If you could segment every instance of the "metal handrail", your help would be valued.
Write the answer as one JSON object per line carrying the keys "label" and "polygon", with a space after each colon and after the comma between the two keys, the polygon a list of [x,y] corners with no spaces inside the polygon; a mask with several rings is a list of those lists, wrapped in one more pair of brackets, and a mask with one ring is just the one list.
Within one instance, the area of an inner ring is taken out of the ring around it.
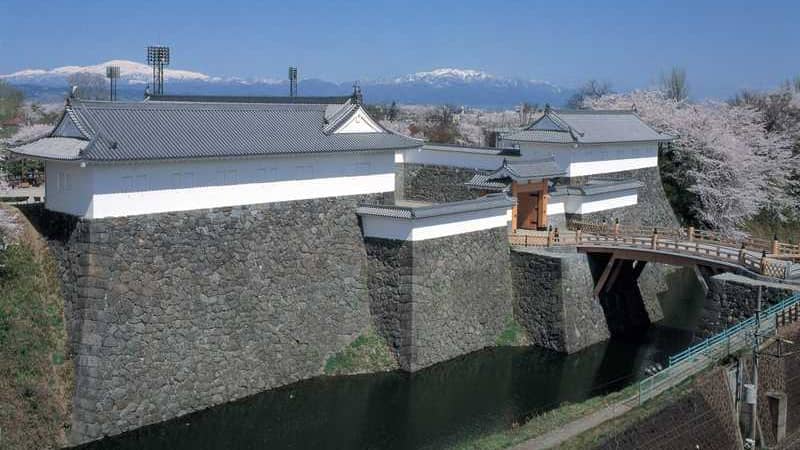
{"label": "metal handrail", "polygon": [[[667,368],[639,382],[639,398],[640,404],[668,388],[676,385],[685,379],[714,362],[718,361],[744,348],[749,342],[756,328],[756,317],[753,316],[680,352],[669,357]],[[767,308],[759,314],[759,324],[758,329],[766,333],[773,331],[777,328],[777,315],[800,304],[800,292],[782,301]]]}

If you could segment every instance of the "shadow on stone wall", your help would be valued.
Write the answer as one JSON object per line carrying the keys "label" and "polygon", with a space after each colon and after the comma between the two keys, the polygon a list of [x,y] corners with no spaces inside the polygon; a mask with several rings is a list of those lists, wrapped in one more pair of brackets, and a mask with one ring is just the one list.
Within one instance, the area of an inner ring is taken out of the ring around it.
{"label": "shadow on stone wall", "polygon": [[[615,263],[619,266],[618,274],[615,279],[609,278],[607,287],[599,295],[599,301],[602,306],[607,325],[611,336],[638,334],[649,326],[651,322],[638,282],[634,277],[634,273],[632,261],[619,260]],[[587,256],[593,279],[593,286],[597,283],[610,260],[610,255],[604,254],[591,254]]]}

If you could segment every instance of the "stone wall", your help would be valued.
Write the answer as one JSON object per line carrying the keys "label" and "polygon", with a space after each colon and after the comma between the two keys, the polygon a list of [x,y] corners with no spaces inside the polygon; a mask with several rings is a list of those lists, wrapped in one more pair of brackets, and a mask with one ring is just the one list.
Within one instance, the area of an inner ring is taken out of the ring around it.
{"label": "stone wall", "polygon": [[508,245],[504,227],[429,240],[407,242],[379,239],[366,239],[370,271],[369,279],[371,306],[379,331],[390,342],[404,370],[415,371],[439,362],[495,344],[512,314]]}
{"label": "stone wall", "polygon": [[511,260],[515,316],[527,333],[529,339],[533,344],[554,350],[571,353],[606,339],[610,336],[603,309],[598,301],[593,299],[593,289],[594,283],[587,255],[571,252],[560,252],[541,249],[515,249],[511,254]]}
{"label": "stone wall", "polygon": [[[77,366],[72,431],[74,444],[96,439],[321,374],[327,357],[344,348],[371,326],[366,252],[354,207],[368,198],[347,197],[86,221],[64,220],[65,226],[51,231],[55,252],[62,262],[69,335]],[[43,215],[39,224],[52,224],[53,217],[65,217],[52,213]]]}
{"label": "stone wall", "polygon": [[449,202],[473,199],[479,197],[479,191],[468,189],[464,184],[480,171],[471,169],[434,165],[404,163],[396,165],[396,193],[399,198],[433,202]]}
{"label": "stone wall", "polygon": [[724,273],[712,277],[707,280],[709,288],[700,325],[698,331],[699,335],[705,337],[718,333],[754,315],[756,310],[759,285],[762,289],[762,309],[788,298],[794,292],[800,290],[800,286],[783,284],[756,280],[743,276],[730,273]]}
{"label": "stone wall", "polygon": [[666,449],[685,449],[728,450],[741,448],[741,439],[735,419],[735,409],[724,371],[720,369],[715,369],[708,373],[700,376],[693,384],[690,389],[651,414],[621,432],[611,436],[595,447],[596,450],[661,448]]}
{"label": "stone wall", "polygon": [[622,224],[633,226],[654,227],[676,227],[680,225],[668,200],[662,184],[658,167],[649,168],[605,174],[595,177],[605,179],[636,179],[645,185],[638,190],[638,205],[581,215],[568,215],[568,220],[580,220],[594,222],[602,222],[604,219],[611,224],[615,219],[619,219]]}

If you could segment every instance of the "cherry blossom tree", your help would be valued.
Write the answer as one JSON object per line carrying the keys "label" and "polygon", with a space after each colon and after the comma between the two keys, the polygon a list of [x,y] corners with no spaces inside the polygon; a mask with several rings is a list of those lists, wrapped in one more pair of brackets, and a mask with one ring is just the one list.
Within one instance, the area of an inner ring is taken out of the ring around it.
{"label": "cherry blossom tree", "polygon": [[716,102],[689,103],[685,100],[678,101],[659,91],[636,91],[631,93],[609,95],[587,101],[589,107],[596,109],[635,109],[644,121],[659,131],[677,137],[672,145],[663,152],[662,159],[668,165],[662,165],[662,173],[666,182],[671,183],[691,199],[687,205],[690,220],[711,227],[726,230],[734,230],[746,220],[766,209],[781,218],[786,212],[796,211],[800,204],[797,198],[791,195],[792,174],[798,167],[798,158],[792,155],[791,141],[785,132],[766,132],[764,115],[753,107]]}
{"label": "cherry blossom tree", "polygon": [[20,127],[11,137],[6,140],[7,145],[18,145],[36,140],[46,136],[53,130],[54,126],[49,124],[33,124]]}

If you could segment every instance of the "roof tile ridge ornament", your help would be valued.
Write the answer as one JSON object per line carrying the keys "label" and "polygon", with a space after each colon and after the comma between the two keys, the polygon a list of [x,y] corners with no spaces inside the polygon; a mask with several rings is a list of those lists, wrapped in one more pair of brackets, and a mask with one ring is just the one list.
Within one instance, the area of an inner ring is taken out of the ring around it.
{"label": "roof tile ridge ornament", "polygon": [[[65,106],[65,113],[61,120],[64,120],[68,116],[78,130],[87,140],[91,140],[94,130],[89,126],[84,124],[81,120],[80,114],[76,111],[75,107],[81,104],[77,98],[71,96],[67,98],[67,102]],[[53,133],[58,127],[58,125],[54,128]]]}
{"label": "roof tile ridge ornament", "polygon": [[356,80],[353,85],[353,92],[352,96],[353,102],[357,105],[362,105],[363,103],[363,96],[359,82]]}
{"label": "roof tile ridge ornament", "polygon": [[331,134],[334,132],[351,117],[358,112],[361,108],[360,104],[356,103],[349,103],[349,99],[347,103],[344,104],[340,110],[335,113],[334,116],[329,119],[324,117],[324,110],[323,113],[323,132],[326,134]]}
{"label": "roof tile ridge ornament", "polygon": [[555,111],[550,108],[549,103],[546,106],[546,111],[545,115],[550,115],[551,120],[555,119],[554,121],[561,125],[566,126],[567,130],[572,138],[575,142],[579,142],[582,137],[584,136],[584,132],[576,128],[570,124],[565,120],[558,115]]}

